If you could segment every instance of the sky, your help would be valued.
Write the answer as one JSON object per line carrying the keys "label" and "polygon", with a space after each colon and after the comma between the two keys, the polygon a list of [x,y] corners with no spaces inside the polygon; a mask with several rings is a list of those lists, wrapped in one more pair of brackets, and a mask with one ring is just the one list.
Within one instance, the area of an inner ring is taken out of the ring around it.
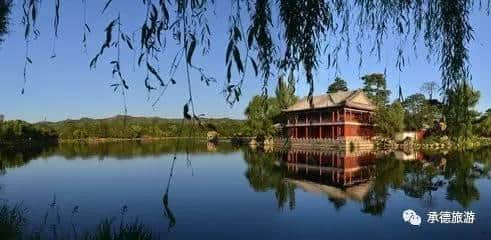
{"label": "sky", "polygon": [[[144,11],[140,2],[122,1],[113,4],[108,12],[101,16],[103,1],[96,3],[88,1],[87,21],[92,30],[88,38],[88,50],[85,54],[82,46],[83,18],[81,1],[62,1],[59,38],[54,41],[53,32],[53,1],[42,1],[38,24],[41,34],[37,40],[30,43],[29,54],[33,62],[28,69],[25,93],[21,94],[23,83],[23,69],[26,49],[23,34],[24,29],[21,23],[21,5],[14,6],[10,30],[6,40],[0,47],[0,63],[2,67],[0,78],[0,112],[7,119],[21,119],[31,122],[47,120],[54,121],[86,117],[95,118],[104,118],[124,113],[124,102],[126,102],[127,114],[134,116],[155,116],[167,118],[182,118],[182,109],[188,98],[187,85],[184,71],[180,70],[174,75],[178,84],[170,86],[156,106],[152,107],[153,100],[157,97],[158,92],[148,93],[144,85],[144,72],[133,66],[133,54],[124,55],[123,73],[127,76],[129,87],[125,101],[120,93],[115,93],[109,85],[118,81],[111,76],[112,69],[109,63],[113,58],[114,50],[100,60],[95,70],[89,70],[89,61],[98,50],[104,37],[104,29],[108,22],[116,17],[119,9],[123,22],[123,30],[129,32],[137,28],[141,23]],[[217,1],[214,10],[215,14],[209,15],[209,22],[212,29],[211,50],[208,55],[193,57],[193,63],[205,68],[207,74],[216,78],[217,82],[208,86],[200,81],[198,73],[191,73],[193,95],[196,112],[211,117],[245,118],[243,113],[248,102],[253,96],[261,93],[262,80],[249,72],[242,90],[243,94],[239,102],[232,106],[228,105],[222,92],[226,77],[225,52],[228,41],[228,15],[231,7],[227,1]],[[337,75],[347,80],[349,89],[361,88],[362,84],[360,77],[366,74],[386,71],[389,88],[395,97],[400,83],[406,96],[418,92],[422,84],[427,81],[435,81],[440,83],[440,73],[438,63],[426,61],[426,49],[418,42],[418,51],[413,54],[410,46],[408,53],[413,56],[401,73],[395,66],[395,47],[399,41],[389,36],[382,50],[382,60],[378,61],[376,56],[364,56],[363,66],[359,69],[356,51],[353,46],[351,59],[341,58],[339,70],[328,69],[321,64],[315,72],[315,94],[322,94]],[[471,17],[475,39],[470,46],[470,56],[472,80],[474,87],[481,91],[481,99],[476,110],[483,111],[491,107],[491,94],[487,90],[491,85],[488,80],[491,75],[491,68],[489,62],[491,58],[491,30],[488,24],[491,18],[483,13],[474,13]],[[165,78],[176,49],[175,43],[169,40],[167,47],[168,54],[160,59],[161,75]],[[299,79],[296,94],[304,97],[309,91],[302,72],[296,74]],[[274,77],[269,83],[269,92],[273,94],[276,81]],[[57,58],[50,59],[54,48]]]}

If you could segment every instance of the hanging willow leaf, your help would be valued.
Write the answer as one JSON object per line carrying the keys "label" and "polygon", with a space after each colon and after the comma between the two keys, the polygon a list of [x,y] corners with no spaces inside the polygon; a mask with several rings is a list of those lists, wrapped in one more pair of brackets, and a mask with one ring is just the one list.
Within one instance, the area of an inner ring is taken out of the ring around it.
{"label": "hanging willow leaf", "polygon": [[103,14],[108,7],[112,1],[113,0],[107,0],[107,1],[102,11]]}
{"label": "hanging willow leaf", "polygon": [[176,82],[172,77],[170,80],[172,84],[176,84]]}
{"label": "hanging willow leaf", "polygon": [[258,67],[255,61],[251,56],[250,58],[251,62],[256,76],[258,75]]}
{"label": "hanging willow leaf", "polygon": [[96,68],[97,61],[99,56],[100,56],[100,54],[96,54],[94,58],[90,61],[89,67],[90,69],[95,68]]}
{"label": "hanging willow leaf", "polygon": [[142,52],[138,59],[138,66],[141,66],[142,61],[144,56],[144,52],[143,54]]}
{"label": "hanging willow leaf", "polygon": [[133,44],[132,46],[131,42],[129,38],[126,38],[125,41],[130,49],[133,50]]}
{"label": "hanging willow leaf", "polygon": [[231,62],[230,62],[227,67],[227,82],[230,83],[231,81],[231,64],[232,66]]}
{"label": "hanging willow leaf", "polygon": [[231,53],[233,48],[233,42],[234,41],[230,40],[228,46],[227,45],[226,56],[225,63],[228,63],[230,58]]}
{"label": "hanging willow leaf", "polygon": [[191,42],[187,52],[187,63],[190,64],[191,64],[192,56],[193,56],[196,45],[196,39],[194,35],[191,35]]}
{"label": "hanging willow leaf", "polygon": [[60,15],[60,0],[56,0],[55,3],[55,10],[54,27],[54,31],[55,37],[58,37],[58,31]]}
{"label": "hanging willow leaf", "polygon": [[241,60],[240,53],[237,47],[234,47],[233,53],[234,59],[235,61],[239,72],[244,72],[243,65]]}
{"label": "hanging willow leaf", "polygon": [[149,78],[147,74],[147,77],[145,79],[144,84],[145,82],[145,87],[146,87],[148,91],[150,91],[156,89],[149,84]]}
{"label": "hanging willow leaf", "polygon": [[105,48],[109,48],[111,46],[112,38],[112,32],[115,22],[119,19],[114,19],[116,20],[111,21],[105,29],[106,34],[106,38],[104,44],[102,46],[99,54],[102,55],[103,52]]}
{"label": "hanging willow leaf", "polygon": [[157,78],[160,83],[161,86],[164,86],[165,85],[163,80],[155,69],[148,63],[147,64],[147,69]]}
{"label": "hanging willow leaf", "polygon": [[85,24],[85,27],[90,34],[91,30],[88,24]]}
{"label": "hanging willow leaf", "polygon": [[28,63],[32,64],[32,60],[28,57],[26,57],[26,59]]}
{"label": "hanging willow leaf", "polygon": [[189,113],[189,105],[186,103],[184,106],[183,110],[183,114],[185,119],[190,120],[192,118],[190,114]]}

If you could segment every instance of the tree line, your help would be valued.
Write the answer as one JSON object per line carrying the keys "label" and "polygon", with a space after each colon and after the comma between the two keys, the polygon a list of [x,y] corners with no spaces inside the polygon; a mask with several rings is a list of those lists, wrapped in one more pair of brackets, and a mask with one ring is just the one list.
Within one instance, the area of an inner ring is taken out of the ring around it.
{"label": "tree line", "polygon": [[123,116],[117,116],[112,118],[102,119],[95,119],[83,118],[79,120],[68,120],[57,122],[43,122],[32,124],[18,120],[0,122],[0,143],[16,143],[28,141],[37,142],[45,142],[48,140],[62,139],[60,140],[112,138],[124,139],[147,138],[184,137],[206,137],[208,131],[216,131],[222,137],[245,136],[251,135],[250,129],[246,127],[245,121],[225,118],[217,119],[201,119],[199,122],[179,119],[171,119]]}
{"label": "tree line", "polygon": [[56,141],[58,137],[57,132],[52,129],[34,125],[28,123],[24,121],[18,120],[12,121],[0,121],[0,146],[5,145],[17,144],[24,143],[27,141],[35,143],[48,142]]}

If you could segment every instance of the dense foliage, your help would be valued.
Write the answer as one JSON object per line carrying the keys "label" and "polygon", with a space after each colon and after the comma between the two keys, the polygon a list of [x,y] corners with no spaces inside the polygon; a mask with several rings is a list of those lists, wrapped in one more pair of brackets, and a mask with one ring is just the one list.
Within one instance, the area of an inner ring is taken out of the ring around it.
{"label": "dense foliage", "polygon": [[328,86],[327,94],[328,93],[334,93],[340,91],[348,91],[347,82],[343,79],[339,77],[336,77],[334,80],[334,82]]}
{"label": "dense foliage", "polygon": [[251,134],[257,136],[261,137],[270,136],[276,134],[277,130],[274,126],[275,122],[281,114],[281,109],[279,108],[277,99],[275,98],[259,96],[255,96],[249,103],[245,111],[245,115],[247,116],[247,126]]}
{"label": "dense foliage", "polygon": [[476,131],[477,135],[483,136],[486,137],[491,137],[491,109],[489,109],[475,122],[476,126]]}
{"label": "dense foliage", "polygon": [[21,144],[29,142],[34,143],[39,143],[56,141],[58,137],[57,133],[51,129],[39,126],[35,126],[26,122],[18,120],[13,121],[0,121],[0,145],[15,144]]}
{"label": "dense foliage", "polygon": [[281,133],[275,126],[275,124],[283,124],[287,121],[282,111],[295,103],[299,99],[295,94],[295,80],[291,72],[286,83],[284,77],[280,77],[277,87],[275,91],[276,97],[269,97],[261,95],[254,96],[253,98],[249,103],[245,111],[245,115],[247,116],[247,123],[248,133],[253,136],[257,136],[261,138],[266,136],[270,136]]}
{"label": "dense foliage", "polygon": [[397,101],[390,105],[380,105],[377,110],[375,116],[375,128],[376,132],[384,136],[390,137],[394,137],[398,133],[403,131],[405,127],[404,124],[404,109],[399,101]]}
{"label": "dense foliage", "polygon": [[286,80],[285,82],[285,77],[282,77],[278,78],[278,84],[275,90],[275,95],[280,109],[286,109],[290,106],[294,104],[298,99],[295,95],[295,86],[296,78],[295,80],[292,70],[288,76],[287,82]]}
{"label": "dense foliage", "polygon": [[206,137],[207,132],[211,130],[216,130],[221,137],[230,137],[236,134],[245,134],[245,121],[241,120],[225,119],[202,119],[199,123],[195,121],[176,119],[166,119],[154,117],[153,118],[143,117],[118,116],[105,119],[93,119],[85,118],[78,120],[67,120],[55,123],[43,122],[36,125],[54,129],[58,133],[61,139],[109,138],[151,138],[174,137]]}
{"label": "dense foliage", "polygon": [[440,121],[442,118],[442,104],[435,100],[431,101],[427,100],[423,94],[414,94],[407,97],[402,103],[405,110],[405,116],[404,121],[406,130],[414,131],[424,129],[428,129],[433,127],[435,121]]}
{"label": "dense foliage", "polygon": [[378,106],[387,104],[389,100],[389,97],[391,93],[387,88],[387,86],[385,74],[381,73],[374,73],[363,76],[361,79],[363,82],[363,90],[368,97]]}
{"label": "dense foliage", "polygon": [[447,99],[448,103],[449,104],[445,105],[444,112],[448,126],[448,131],[449,135],[455,138],[468,138],[473,136],[474,130],[473,122],[479,115],[479,113],[473,109],[478,103],[480,96],[480,92],[474,89],[466,83],[465,83],[455,89],[447,91]]}

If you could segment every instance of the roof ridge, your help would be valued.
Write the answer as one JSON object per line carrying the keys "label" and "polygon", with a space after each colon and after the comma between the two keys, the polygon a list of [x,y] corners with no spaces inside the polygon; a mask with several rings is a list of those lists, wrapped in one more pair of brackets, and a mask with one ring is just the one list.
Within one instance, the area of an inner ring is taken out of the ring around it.
{"label": "roof ridge", "polygon": [[358,88],[357,90],[352,91],[350,95],[345,99],[346,102],[351,100],[361,92]]}

